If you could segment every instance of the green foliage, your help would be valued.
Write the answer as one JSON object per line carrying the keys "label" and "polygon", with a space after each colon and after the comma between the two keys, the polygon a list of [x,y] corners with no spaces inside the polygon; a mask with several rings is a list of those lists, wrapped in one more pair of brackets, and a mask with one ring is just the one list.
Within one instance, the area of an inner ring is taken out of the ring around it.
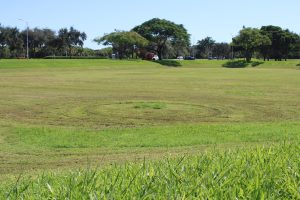
{"label": "green foliage", "polygon": [[35,178],[20,178],[16,183],[7,183],[1,187],[0,194],[2,198],[13,199],[300,199],[299,190],[299,143],[288,143],[266,147],[260,147],[249,149],[245,149],[222,151],[214,151],[195,156],[183,156],[175,159],[167,158],[158,162],[152,162],[144,161],[143,163],[127,164],[120,166],[114,166],[101,170],[86,169],[68,173],[63,175],[52,173],[46,173]]}
{"label": "green foliage", "polygon": [[215,39],[214,41],[211,37],[207,37],[199,41],[198,42],[196,47],[197,49],[197,57],[200,58],[207,58],[212,56],[212,51],[213,47],[215,44]]}
{"label": "green foliage", "polygon": [[108,47],[104,48],[97,50],[94,51],[95,55],[102,57],[110,58],[113,53],[113,48],[111,47]]}
{"label": "green foliage", "polygon": [[217,57],[219,59],[227,59],[231,57],[232,56],[231,53],[231,46],[227,43],[215,43],[213,46],[212,53],[212,57]]}
{"label": "green foliage", "polygon": [[[55,39],[56,36],[54,31],[50,29],[43,29],[35,28],[33,29],[29,29],[28,32],[29,52],[29,57],[32,58],[40,58],[53,54],[54,51],[55,53],[55,49],[51,46],[51,42]],[[28,31],[24,30],[21,32],[23,43],[26,44],[27,40],[27,32]]]}
{"label": "green foliage", "polygon": [[46,59],[106,59],[106,57],[96,56],[74,56],[70,57],[62,56],[47,56],[43,58]]}
{"label": "green foliage", "polygon": [[141,24],[141,25],[134,28],[133,31],[135,31],[147,39],[151,42],[152,50],[156,52],[157,52],[158,55],[160,60],[162,59],[163,51],[166,46],[167,41],[168,41],[175,45],[176,44],[182,46],[189,46],[190,42],[189,35],[187,31],[184,27],[183,25],[176,24],[170,21],[163,19],[154,18]]}
{"label": "green foliage", "polygon": [[111,33],[104,36],[100,38],[93,40],[100,44],[108,45],[112,45],[113,49],[115,49],[118,54],[119,59],[123,59],[125,55],[126,56],[129,57],[129,54],[132,54],[132,58],[135,51],[139,48],[146,46],[149,42],[143,37],[137,33],[133,31],[128,32],[124,31],[118,31]]}
{"label": "green foliage", "polygon": [[239,33],[239,35],[234,38],[233,39],[233,45],[242,48],[242,49],[243,52],[247,62],[250,62],[253,56],[254,51],[258,50],[261,46],[271,45],[271,43],[270,39],[266,36],[261,34],[260,30],[255,28],[243,28]]}
{"label": "green foliage", "polygon": [[0,56],[3,57],[6,55],[5,51],[8,50],[9,50],[9,57],[22,57],[23,43],[24,45],[22,38],[21,39],[21,34],[18,28],[14,27],[15,28],[7,27],[2,27],[0,23]]}
{"label": "green foliage", "polygon": [[[59,30],[57,36],[54,31],[50,29],[42,29],[36,28],[32,29],[28,29],[28,44],[30,57],[41,58],[50,55],[65,55],[69,54],[69,56],[80,53],[83,55],[84,50],[79,50],[78,48],[83,46],[83,42],[86,40],[87,36],[84,32],[80,32],[72,27],[70,29],[64,28]],[[25,57],[26,46],[27,40],[27,30],[20,32],[18,28],[2,27],[0,24],[0,57],[4,58],[11,57],[13,58],[18,57]],[[5,51],[9,50],[9,52]]]}
{"label": "green foliage", "polygon": [[75,47],[82,47],[84,42],[87,38],[87,35],[83,32],[81,32],[72,27],[69,28],[71,29],[63,28],[58,31],[58,35],[52,43],[53,47],[64,52],[64,51],[68,52],[68,53],[71,58],[72,54],[72,49]]}
{"label": "green foliage", "polygon": [[[183,25],[174,23],[163,19],[154,18],[132,29],[150,41],[150,43],[141,45],[132,44],[132,39],[139,40],[140,38],[133,34],[126,38],[129,48],[123,49],[120,47],[117,51],[117,44],[114,51],[121,52],[122,56],[132,57],[137,56],[143,57],[148,52],[152,53],[156,52],[160,58],[164,57],[166,59],[192,55],[198,58],[203,58],[216,57],[221,59],[230,57],[230,46],[226,43],[216,43],[212,38],[208,37],[198,42],[198,45],[191,47],[189,35]],[[70,29],[64,28],[59,30],[57,35],[54,30],[46,28],[42,29],[38,28],[28,29],[29,47],[29,57],[34,58],[42,58],[46,56],[61,56],[65,55],[72,56],[93,56],[96,52],[82,50],[83,42],[88,38],[86,34],[71,27]],[[259,50],[259,54],[254,55],[258,58],[263,57],[266,59],[273,59],[280,60],[290,58],[300,58],[300,38],[299,34],[294,33],[287,29],[283,29],[279,26],[264,26],[260,29],[260,33],[264,36],[268,37],[271,41],[271,46],[268,40],[259,44],[252,41],[259,41],[253,38],[258,35],[254,32],[249,32],[253,40],[244,42],[244,45],[235,46],[234,49],[237,57],[241,59],[240,51],[242,51],[244,56],[250,61],[253,56],[254,52]],[[0,24],[0,58],[25,58],[27,38],[27,30],[20,31],[17,27],[5,27]],[[99,52],[101,56],[108,57],[112,53]],[[98,38],[94,41],[99,42]],[[253,45],[256,46],[253,51]],[[103,40],[101,43],[105,43]]]}
{"label": "green foliage", "polygon": [[271,45],[263,45],[260,50],[261,54],[263,55],[264,59],[269,59],[273,58],[277,60],[280,60],[284,58],[287,59],[291,53],[298,51],[297,50],[297,42],[300,41],[300,37],[299,35],[289,31],[288,29],[284,31],[281,27],[275,26],[263,26],[261,29],[261,33],[269,38],[271,42]]}
{"label": "green foliage", "polygon": [[198,41],[197,45],[195,46],[196,50],[196,57],[199,58],[216,58],[221,59],[228,58],[230,57],[231,49],[230,45],[227,43],[216,43],[211,37],[207,37],[202,40]]}

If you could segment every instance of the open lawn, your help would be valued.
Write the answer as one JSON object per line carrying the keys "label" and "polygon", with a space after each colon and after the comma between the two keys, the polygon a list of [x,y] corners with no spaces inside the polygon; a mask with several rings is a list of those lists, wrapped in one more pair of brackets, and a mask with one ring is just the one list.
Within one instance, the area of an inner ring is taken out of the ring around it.
{"label": "open lawn", "polygon": [[222,150],[267,146],[299,141],[300,135],[300,60],[276,62],[273,61],[240,67],[230,67],[226,61],[208,61],[204,60],[188,61],[180,61],[178,67],[169,66],[169,63],[157,63],[145,61],[81,60],[0,60],[0,180],[5,180],[10,176],[17,176],[21,174],[34,174],[48,170],[63,171],[89,165],[98,166],[140,160],[159,160],[165,156],[188,155],[218,149]]}

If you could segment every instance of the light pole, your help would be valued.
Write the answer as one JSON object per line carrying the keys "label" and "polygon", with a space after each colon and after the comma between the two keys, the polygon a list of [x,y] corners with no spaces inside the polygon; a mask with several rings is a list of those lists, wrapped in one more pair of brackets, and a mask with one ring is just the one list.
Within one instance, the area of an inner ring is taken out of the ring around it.
{"label": "light pole", "polygon": [[27,39],[26,44],[26,58],[29,59],[29,40],[28,35],[29,29],[28,22],[22,19],[18,19],[21,21],[25,22],[27,27],[26,34],[26,41]]}
{"label": "light pole", "polygon": [[232,39],[231,48],[232,53],[231,51],[232,54],[231,57],[232,61],[234,58],[234,54],[233,43],[233,39],[234,37],[232,33],[231,36]]}

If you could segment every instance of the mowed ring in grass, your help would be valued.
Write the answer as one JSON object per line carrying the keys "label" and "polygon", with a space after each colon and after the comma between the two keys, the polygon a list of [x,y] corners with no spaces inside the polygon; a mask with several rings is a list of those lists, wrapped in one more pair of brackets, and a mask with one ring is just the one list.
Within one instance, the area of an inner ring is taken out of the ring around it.
{"label": "mowed ring in grass", "polygon": [[222,113],[221,111],[215,108],[211,108],[206,106],[179,102],[175,102],[159,101],[158,102],[152,101],[126,101],[124,102],[118,102],[107,104],[97,105],[93,108],[91,107],[87,107],[86,113],[99,116],[108,115],[112,118],[132,120],[139,120],[152,122],[157,123],[169,121],[169,122],[190,121],[195,122],[200,121],[206,118],[212,117],[216,117]]}
{"label": "mowed ring in grass", "polygon": [[28,123],[33,125],[37,124],[67,126],[73,126],[88,127],[94,129],[114,127],[136,127],[144,125],[155,125],[191,122],[205,122],[219,117],[226,112],[212,107],[181,102],[157,101],[122,101],[107,103],[96,101],[78,101],[72,100],[65,103],[52,102],[42,103],[34,106],[34,109],[27,110],[26,107],[22,107],[23,113],[15,113],[16,109],[7,110],[5,117],[8,121],[12,117],[16,120],[22,123]]}

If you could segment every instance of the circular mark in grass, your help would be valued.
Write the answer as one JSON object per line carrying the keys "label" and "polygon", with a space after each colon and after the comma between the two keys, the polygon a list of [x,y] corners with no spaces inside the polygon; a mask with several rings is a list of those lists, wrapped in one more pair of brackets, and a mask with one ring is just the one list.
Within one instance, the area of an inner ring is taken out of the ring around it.
{"label": "circular mark in grass", "polygon": [[7,113],[4,117],[9,120],[13,118],[16,121],[31,124],[41,124],[57,126],[78,127],[87,127],[93,129],[112,127],[135,127],[145,125],[157,125],[177,123],[200,122],[206,122],[222,120],[222,113],[220,109],[205,106],[180,102],[156,101],[129,101],[123,102],[105,103],[93,100],[94,101],[75,101],[62,104],[49,104],[46,111],[41,112],[43,105],[33,107],[35,108],[22,113],[22,114],[13,112],[14,110],[10,111],[9,116]]}
{"label": "circular mark in grass", "polygon": [[97,105],[93,110],[89,109],[86,111],[95,115],[105,115],[108,117],[116,119],[128,120],[132,119],[133,120],[138,119],[142,121],[144,120],[156,122],[161,121],[172,121],[176,122],[195,121],[202,121],[199,119],[214,117],[220,115],[221,111],[215,108],[205,107],[207,106],[176,102],[168,102],[138,101],[134,101],[130,102],[120,102],[108,104]]}

